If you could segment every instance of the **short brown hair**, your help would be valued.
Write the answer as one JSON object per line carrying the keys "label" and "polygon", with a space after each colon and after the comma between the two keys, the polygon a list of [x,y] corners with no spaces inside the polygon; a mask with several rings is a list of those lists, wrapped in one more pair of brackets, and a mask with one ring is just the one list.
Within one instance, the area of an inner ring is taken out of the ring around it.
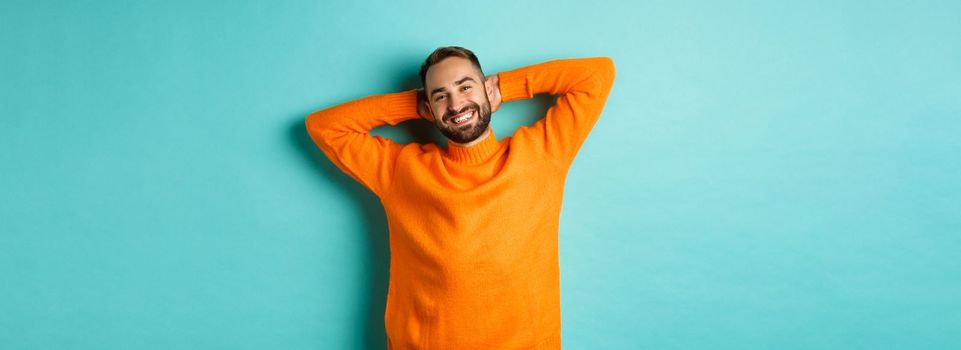
{"label": "short brown hair", "polygon": [[458,46],[438,47],[434,52],[429,55],[421,67],[420,72],[422,87],[426,89],[426,73],[431,66],[449,57],[455,56],[467,59],[475,66],[480,73],[481,79],[485,78],[478,59],[474,53],[468,49]]}

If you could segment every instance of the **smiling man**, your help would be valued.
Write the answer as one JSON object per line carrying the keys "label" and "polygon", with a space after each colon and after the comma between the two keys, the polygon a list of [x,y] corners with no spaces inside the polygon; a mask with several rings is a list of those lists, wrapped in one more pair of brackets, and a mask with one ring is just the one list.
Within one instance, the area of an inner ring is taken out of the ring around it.
{"label": "smiling man", "polygon": [[426,90],[426,112],[422,109],[420,113],[430,118],[434,115],[442,116],[434,121],[441,133],[454,143],[462,147],[468,147],[485,139],[490,135],[489,125],[491,113],[497,109],[492,106],[491,98],[499,105],[500,96],[494,94],[498,92],[496,75],[485,80],[477,58],[470,51],[460,48],[442,48],[434,52],[426,61],[421,70],[422,84]]}
{"label": "smiling man", "polygon": [[[461,47],[444,47],[433,51],[421,68],[422,89],[366,97],[312,113],[306,120],[308,134],[336,166],[379,196],[388,218],[391,259],[385,321],[389,349],[559,349],[561,345],[560,291],[558,249],[558,225],[566,175],[576,155],[601,113],[615,78],[614,62],[604,57],[553,60],[496,74],[486,78],[474,53]],[[541,92],[558,96],[555,104],[534,125],[520,128],[512,135],[498,141],[488,123],[502,102],[530,98]],[[430,120],[448,140],[446,150],[434,144],[400,144],[368,133],[372,128],[418,118]]]}

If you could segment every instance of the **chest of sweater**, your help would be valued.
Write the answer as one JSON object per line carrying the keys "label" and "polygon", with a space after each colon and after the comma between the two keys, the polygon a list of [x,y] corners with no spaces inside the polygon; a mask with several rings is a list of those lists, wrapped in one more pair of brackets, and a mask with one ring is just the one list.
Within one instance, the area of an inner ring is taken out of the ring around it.
{"label": "chest of sweater", "polygon": [[[566,172],[551,161],[532,154],[507,149],[478,164],[455,164],[445,159],[428,157],[398,164],[390,194],[382,199],[388,218],[390,229],[392,258],[423,268],[422,272],[442,274],[459,270],[486,270],[492,272],[513,269],[519,264],[545,259],[538,251],[556,244],[557,229]],[[443,275],[435,275],[432,279],[439,282],[444,280]]]}

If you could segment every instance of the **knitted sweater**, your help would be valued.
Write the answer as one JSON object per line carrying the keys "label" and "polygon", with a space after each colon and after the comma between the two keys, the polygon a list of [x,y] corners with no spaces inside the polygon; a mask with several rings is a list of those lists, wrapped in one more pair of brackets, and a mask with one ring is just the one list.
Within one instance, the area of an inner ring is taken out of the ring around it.
{"label": "knitted sweater", "polygon": [[558,239],[559,216],[567,170],[602,111],[615,77],[614,63],[607,57],[555,60],[498,73],[502,102],[529,98],[539,93],[558,95],[555,105],[535,124],[517,129],[513,136],[497,140],[493,134],[469,148],[449,143],[446,150],[432,144],[397,144],[388,139],[367,134],[373,127],[418,118],[415,90],[366,97],[312,113],[305,122],[311,138],[336,166],[375,193],[383,204],[388,220],[391,261],[385,320],[389,349],[559,349],[561,332]]}

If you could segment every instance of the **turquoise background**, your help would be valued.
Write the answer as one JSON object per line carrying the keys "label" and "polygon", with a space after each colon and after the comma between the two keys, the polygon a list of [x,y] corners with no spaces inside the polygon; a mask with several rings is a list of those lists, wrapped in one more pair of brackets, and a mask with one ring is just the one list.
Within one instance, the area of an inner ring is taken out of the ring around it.
{"label": "turquoise background", "polygon": [[[383,314],[389,260],[385,217],[377,198],[337,170],[305,134],[304,118],[312,111],[356,98],[418,87],[418,65],[435,47],[455,44],[474,49],[488,74],[556,58],[610,56],[617,65],[617,78],[604,113],[569,172],[560,230],[563,342],[568,349],[950,349],[961,345],[961,2],[822,1],[774,2],[523,2],[505,1],[384,3],[289,1],[66,1],[56,2],[4,0],[0,5],[0,341],[2,349],[384,349]],[[543,98],[506,104],[492,119],[499,138],[540,118],[552,100]],[[422,120],[374,131],[402,142],[438,140],[439,134]]]}

